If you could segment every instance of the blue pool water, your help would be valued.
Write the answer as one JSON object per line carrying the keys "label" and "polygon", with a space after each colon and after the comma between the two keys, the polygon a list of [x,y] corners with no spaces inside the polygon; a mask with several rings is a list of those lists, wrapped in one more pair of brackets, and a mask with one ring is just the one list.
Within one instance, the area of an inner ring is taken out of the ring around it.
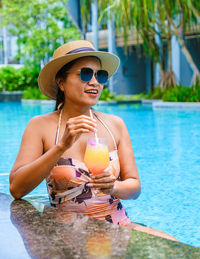
{"label": "blue pool water", "polygon": [[[152,110],[152,108],[139,105],[120,105],[116,106],[99,106],[95,109],[108,113],[116,114],[124,119],[130,134],[142,186],[142,192],[140,196],[137,200],[122,201],[125,207],[131,220],[168,233],[174,236],[181,242],[195,246],[200,247],[200,154],[199,150],[200,138],[200,111],[174,110],[170,109]],[[47,113],[53,110],[54,104],[39,104],[21,103],[0,103],[0,192],[9,193],[8,180],[9,172],[16,157],[23,132],[30,118],[36,115]],[[35,189],[29,196],[41,195],[47,202],[47,195],[45,182]]]}

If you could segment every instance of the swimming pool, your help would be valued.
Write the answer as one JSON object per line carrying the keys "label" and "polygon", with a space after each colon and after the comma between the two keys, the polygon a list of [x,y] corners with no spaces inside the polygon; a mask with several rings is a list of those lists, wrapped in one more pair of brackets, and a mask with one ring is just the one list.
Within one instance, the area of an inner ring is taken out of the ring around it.
{"label": "swimming pool", "polygon": [[[200,247],[200,214],[199,216],[200,192],[200,158],[199,154],[200,132],[200,111],[163,109],[159,110],[154,110],[150,107],[130,104],[126,105],[99,106],[95,109],[108,113],[116,114],[124,119],[130,134],[142,186],[142,193],[137,200],[122,201],[125,207],[131,220],[168,233],[175,236],[181,242],[195,246]],[[30,118],[36,115],[47,113],[53,110],[53,103],[37,104],[14,102],[0,103],[0,192],[9,193],[8,184],[8,175],[17,154],[23,132]],[[45,182],[28,195],[32,196],[41,195],[47,202],[47,194]]]}

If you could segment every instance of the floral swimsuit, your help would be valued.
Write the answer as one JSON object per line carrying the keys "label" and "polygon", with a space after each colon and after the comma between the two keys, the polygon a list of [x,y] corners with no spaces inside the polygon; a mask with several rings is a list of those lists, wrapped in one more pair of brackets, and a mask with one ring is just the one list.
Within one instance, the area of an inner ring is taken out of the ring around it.
{"label": "floral swimsuit", "polygon": [[[80,213],[97,219],[104,220],[108,221],[112,223],[117,224],[124,226],[129,224],[130,221],[120,200],[110,195],[105,194],[99,190],[92,188],[88,187],[87,185],[90,180],[90,174],[87,168],[84,163],[76,160],[72,158],[67,158],[61,157],[58,161],[56,166],[52,170],[50,174],[46,179],[51,205],[64,211]],[[99,121],[103,124],[108,131],[112,138],[115,146],[115,150],[109,153],[110,158],[110,162],[109,166],[112,167],[116,180],[119,176],[120,172],[119,160],[117,150],[117,146],[114,137],[112,133],[105,123],[95,114],[94,114]],[[62,110],[60,113],[56,137],[56,143],[57,145],[59,132],[61,122]]]}

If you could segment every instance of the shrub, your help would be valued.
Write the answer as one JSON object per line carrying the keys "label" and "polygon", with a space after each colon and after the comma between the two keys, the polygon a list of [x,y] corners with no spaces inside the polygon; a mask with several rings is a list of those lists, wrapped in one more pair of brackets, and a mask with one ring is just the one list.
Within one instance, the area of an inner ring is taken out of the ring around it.
{"label": "shrub", "polygon": [[120,94],[114,97],[116,98],[113,98],[117,101],[126,101],[139,100],[143,98],[144,97],[144,93],[139,93],[141,94],[134,94],[136,95],[130,94],[132,95],[126,95]]}
{"label": "shrub", "polygon": [[40,90],[39,87],[29,87],[27,88],[25,89],[27,90],[24,90],[22,98],[25,99],[34,99],[45,100],[49,100],[49,98],[44,95]]}
{"label": "shrub", "polygon": [[29,69],[28,67],[24,67],[17,69],[11,66],[7,66],[0,69],[0,90],[1,92],[4,88],[5,91],[22,91],[26,89],[26,87],[35,87],[38,85],[37,81],[39,73],[39,68],[33,68]]}
{"label": "shrub", "polygon": [[144,97],[147,99],[162,99],[163,101],[176,102],[200,102],[200,85],[197,81],[193,86],[189,87],[185,87],[177,85],[175,88],[168,86],[165,90],[160,88],[161,87],[156,87],[153,92],[151,92]]}
{"label": "shrub", "polygon": [[9,91],[22,90],[17,88],[19,88],[18,84],[19,78],[19,74],[17,70],[10,66],[8,66],[0,69],[0,90],[2,91],[3,89]]}
{"label": "shrub", "polygon": [[144,98],[147,99],[162,99],[162,97],[164,90],[159,87],[156,87],[154,90],[147,94]]}
{"label": "shrub", "polygon": [[27,85],[29,87],[38,87],[38,78],[40,70],[40,68],[39,67],[31,68],[31,69],[25,66],[19,69],[20,76],[19,81],[18,83],[20,88],[25,89],[26,89]]}
{"label": "shrub", "polygon": [[104,88],[102,91],[101,95],[99,100],[108,101],[114,100],[115,94],[110,92],[107,88]]}
{"label": "shrub", "polygon": [[142,97],[143,99],[144,93],[137,94],[133,95],[122,95],[124,94],[115,95],[115,93],[110,92],[108,88],[104,88],[101,95],[100,100],[107,101],[115,100],[116,101],[123,101],[140,100]]}

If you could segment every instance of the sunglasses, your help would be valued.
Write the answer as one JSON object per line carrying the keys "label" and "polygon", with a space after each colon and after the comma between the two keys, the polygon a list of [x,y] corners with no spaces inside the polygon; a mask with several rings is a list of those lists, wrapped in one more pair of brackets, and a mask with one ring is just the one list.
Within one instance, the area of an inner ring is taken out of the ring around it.
{"label": "sunglasses", "polygon": [[107,82],[109,75],[109,73],[105,70],[100,70],[102,69],[95,71],[91,68],[87,67],[84,67],[79,70],[73,71],[69,71],[69,73],[72,72],[80,72],[80,79],[84,82],[89,82],[92,78],[94,74],[95,76],[95,77],[99,84],[105,84]]}

